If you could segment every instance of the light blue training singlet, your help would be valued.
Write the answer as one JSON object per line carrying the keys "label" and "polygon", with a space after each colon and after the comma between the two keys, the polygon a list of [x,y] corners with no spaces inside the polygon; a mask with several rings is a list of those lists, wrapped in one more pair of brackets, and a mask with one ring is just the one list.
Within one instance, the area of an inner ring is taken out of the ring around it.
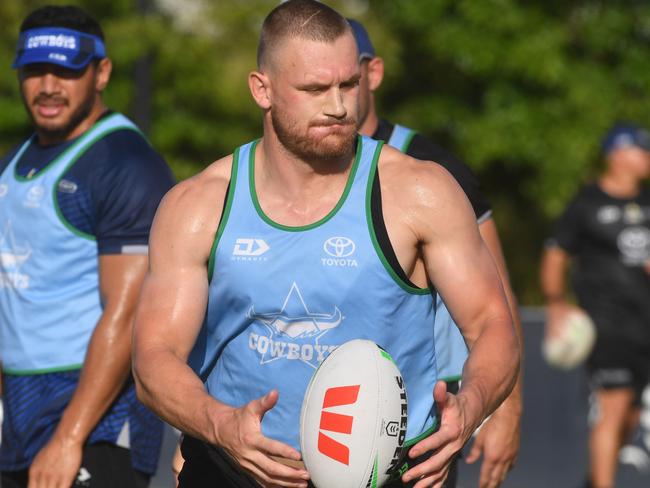
{"label": "light blue training singlet", "polygon": [[16,175],[15,168],[22,155],[32,142],[32,138],[25,142],[0,176],[0,355],[3,371],[10,374],[34,374],[81,368],[91,335],[102,312],[99,293],[97,245],[93,236],[81,233],[65,221],[59,210],[56,197],[57,186],[69,167],[95,142],[109,133],[123,129],[138,130],[130,121],[120,114],[114,114],[98,122],[57,158],[29,179]]}
{"label": "light blue training singlet", "polygon": [[[455,323],[442,299],[438,293],[436,301],[435,326],[435,335],[436,353],[439,378],[446,381],[456,381],[461,379],[463,367],[468,355],[468,348],[459,329]],[[412,129],[396,124],[391,134],[388,144],[402,152],[406,153],[409,145],[416,132]]]}
{"label": "light blue training singlet", "polygon": [[437,378],[433,328],[434,305],[430,290],[414,288],[400,281],[385,261],[377,243],[370,216],[370,192],[382,144],[367,137],[359,137],[356,158],[341,199],[328,215],[313,224],[300,227],[288,227],[272,221],[260,207],[255,188],[255,142],[240,147],[234,154],[230,189],[210,262],[210,282],[208,308],[203,328],[190,358],[190,363],[201,377],[211,395],[230,406],[242,406],[275,388],[279,390],[279,403],[264,416],[262,427],[265,435],[299,448],[299,416],[304,393],[313,373],[326,356],[339,345],[356,338],[370,339],[386,349],[395,360],[405,380],[408,398],[408,440],[414,441],[433,431],[435,415],[432,393]]}

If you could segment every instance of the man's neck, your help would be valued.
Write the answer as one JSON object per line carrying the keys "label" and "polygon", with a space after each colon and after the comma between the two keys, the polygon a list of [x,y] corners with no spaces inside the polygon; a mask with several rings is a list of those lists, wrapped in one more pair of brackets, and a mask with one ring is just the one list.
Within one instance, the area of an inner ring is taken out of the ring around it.
{"label": "man's neck", "polygon": [[366,136],[372,137],[376,131],[378,127],[379,123],[379,118],[375,109],[374,98],[370,102],[370,107],[367,115],[365,119],[361,125],[359,129],[359,133]]}
{"label": "man's neck", "polygon": [[336,160],[313,162],[306,161],[292,154],[271,135],[267,133],[256,149],[254,170],[255,188],[262,209],[271,219],[284,225],[297,226],[310,224],[323,218],[334,208],[344,192],[355,156],[353,152]]}
{"label": "man's neck", "polygon": [[301,194],[306,192],[310,186],[325,184],[320,182],[330,182],[339,178],[346,179],[355,156],[354,151],[339,158],[316,161],[312,160],[308,161],[292,153],[278,141],[274,134],[266,133],[257,151],[256,159],[260,176],[274,186],[282,187],[285,194]]}
{"label": "man's neck", "polygon": [[604,192],[613,197],[618,198],[631,198],[635,197],[639,194],[641,186],[641,182],[637,179],[629,175],[619,173],[612,171],[608,171],[599,178],[599,185]]}

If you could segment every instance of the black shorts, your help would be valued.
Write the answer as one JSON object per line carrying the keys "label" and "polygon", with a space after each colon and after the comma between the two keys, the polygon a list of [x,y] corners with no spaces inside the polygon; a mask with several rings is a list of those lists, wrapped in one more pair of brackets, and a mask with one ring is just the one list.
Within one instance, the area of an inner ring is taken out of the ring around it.
{"label": "black shorts", "polygon": [[636,401],[640,401],[643,390],[650,381],[650,346],[637,343],[619,335],[602,332],[597,335],[595,346],[587,362],[590,388],[594,390],[603,390],[623,388],[630,388],[634,390]]}
{"label": "black shorts", "polygon": [[[235,461],[221,448],[209,445],[192,437],[185,435],[181,445],[181,452],[185,461],[179,476],[179,488],[202,488],[208,486],[218,486],[222,488],[259,488],[259,484],[239,467]],[[453,460],[449,475],[443,488],[452,488],[456,487],[457,469],[457,460]],[[387,488],[401,488],[407,486],[413,486],[415,482],[406,485],[398,481],[383,485]],[[427,458],[424,456],[413,461],[413,466]],[[311,482],[309,486],[313,488]]]}
{"label": "black shorts", "polygon": [[[131,464],[130,450],[108,443],[103,442],[84,446],[82,464],[77,478],[71,488],[148,488],[150,476],[134,469]],[[26,488],[28,484],[28,469],[17,471],[8,471],[0,473],[0,487],[5,488]]]}
{"label": "black shorts", "polygon": [[217,486],[221,488],[259,488],[259,484],[239,467],[235,461],[222,449],[207,444],[184,434],[181,446],[181,452],[184,460],[184,464],[178,477],[179,483],[178,488],[201,488],[209,486]]}

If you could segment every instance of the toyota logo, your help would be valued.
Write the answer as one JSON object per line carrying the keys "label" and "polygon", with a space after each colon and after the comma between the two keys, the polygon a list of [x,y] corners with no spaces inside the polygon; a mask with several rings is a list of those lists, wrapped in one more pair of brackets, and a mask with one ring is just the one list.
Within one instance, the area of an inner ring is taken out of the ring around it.
{"label": "toyota logo", "polygon": [[339,258],[343,258],[349,256],[353,254],[355,250],[355,243],[350,239],[346,237],[332,237],[326,240],[323,247],[325,252],[329,255],[333,257]]}

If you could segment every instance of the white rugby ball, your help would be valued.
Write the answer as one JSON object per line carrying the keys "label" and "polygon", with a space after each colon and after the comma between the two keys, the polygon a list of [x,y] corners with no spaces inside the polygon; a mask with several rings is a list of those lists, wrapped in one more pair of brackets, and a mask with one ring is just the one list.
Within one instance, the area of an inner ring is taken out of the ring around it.
{"label": "white rugby ball", "polygon": [[379,487],[389,479],[395,468],[399,468],[407,424],[407,405],[406,388],[400,372],[389,354],[370,340],[351,340],[338,347],[324,360],[314,374],[304,395],[300,423],[300,437],[302,456],[313,483],[317,488],[365,488],[369,486]]}
{"label": "white rugby ball", "polygon": [[561,369],[569,370],[576,367],[585,361],[591,352],[594,346],[596,338],[596,329],[594,323],[586,313],[576,310],[569,313],[561,326],[561,332],[555,337],[544,340],[542,346],[542,352],[545,359],[551,366]]}

